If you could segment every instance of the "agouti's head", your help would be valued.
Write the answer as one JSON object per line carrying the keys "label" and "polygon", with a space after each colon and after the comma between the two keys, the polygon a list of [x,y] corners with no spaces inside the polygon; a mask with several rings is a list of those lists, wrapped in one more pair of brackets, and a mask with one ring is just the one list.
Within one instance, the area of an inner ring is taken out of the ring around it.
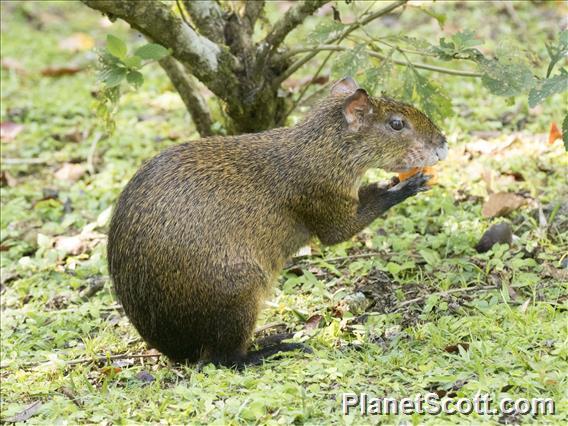
{"label": "agouti's head", "polygon": [[447,143],[445,137],[434,123],[422,112],[411,106],[386,97],[376,98],[369,96],[365,90],[360,88],[351,77],[347,77],[334,84],[331,90],[332,96],[345,98],[342,105],[343,117],[345,121],[345,131],[350,134],[350,139],[355,143],[362,144],[361,149],[375,160],[373,165],[393,172],[401,172],[417,167],[424,167],[433,165],[447,156]]}

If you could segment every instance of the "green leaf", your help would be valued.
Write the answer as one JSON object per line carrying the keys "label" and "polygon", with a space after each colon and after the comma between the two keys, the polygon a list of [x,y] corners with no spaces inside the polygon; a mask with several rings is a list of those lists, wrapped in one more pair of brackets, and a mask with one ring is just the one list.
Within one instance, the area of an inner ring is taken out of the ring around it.
{"label": "green leaf", "polygon": [[139,71],[131,70],[133,71],[129,71],[126,77],[128,82],[134,86],[136,88],[138,88],[143,84],[144,80],[143,76]]}
{"label": "green leaf", "polygon": [[127,46],[123,40],[111,34],[107,35],[107,49],[110,54],[122,60],[126,57],[127,51]]}
{"label": "green leaf", "polygon": [[125,68],[119,67],[115,67],[104,71],[101,74],[101,79],[106,87],[110,88],[118,86],[123,80],[126,77],[127,71]]}
{"label": "green leaf", "polygon": [[102,67],[105,68],[109,68],[115,66],[116,66],[121,63],[121,60],[111,54],[107,51],[102,51],[99,56],[99,60]]}
{"label": "green leaf", "polygon": [[395,276],[400,272],[402,268],[396,263],[392,262],[388,262],[386,266],[387,271],[392,275],[396,275]]}
{"label": "green leaf", "polygon": [[135,55],[139,57],[144,60],[154,60],[158,61],[169,55],[170,51],[161,45],[154,43],[149,43],[139,48],[135,51]]}
{"label": "green leaf", "polygon": [[443,29],[446,21],[447,20],[447,16],[445,14],[434,11],[433,8],[430,8],[426,6],[421,6],[420,9],[422,11],[436,20],[441,29]]}
{"label": "green leaf", "polygon": [[563,69],[559,75],[544,80],[538,84],[538,86],[532,89],[529,94],[529,107],[534,107],[540,103],[546,98],[555,94],[568,90],[568,73]]}
{"label": "green leaf", "polygon": [[562,125],[562,137],[564,144],[565,150],[568,151],[568,114],[567,114],[564,119]]}
{"label": "green leaf", "polygon": [[369,57],[365,49],[365,45],[361,44],[355,47],[354,49],[346,51],[337,56],[332,66],[331,73],[333,78],[340,78],[346,76],[355,76],[360,69],[366,68],[369,64]]}
{"label": "green leaf", "polygon": [[456,50],[463,50],[471,48],[482,44],[481,40],[475,39],[475,32],[470,30],[467,30],[456,33],[451,36],[450,40],[454,43]]}
{"label": "green leaf", "polygon": [[434,47],[430,50],[434,53],[437,54],[440,59],[445,60],[450,60],[459,57],[463,59],[475,59],[483,55],[476,49],[473,48],[483,43],[480,40],[476,39],[473,31],[466,30],[466,31],[456,33],[449,38],[442,37],[439,42],[439,46]]}
{"label": "green leaf", "polygon": [[393,67],[391,58],[395,50],[394,47],[381,62],[379,67],[368,67],[364,72],[361,81],[361,87],[365,88],[370,94],[374,95],[380,87],[382,94],[383,92],[394,96],[392,92],[392,88],[389,83]]}
{"label": "green leaf", "polygon": [[409,66],[404,74],[404,82],[402,90],[402,95],[405,100],[412,104],[418,104],[422,111],[428,116],[435,121],[440,121],[451,115],[453,110],[451,100],[444,89],[417,72],[415,69]]}
{"label": "green leaf", "polygon": [[435,267],[441,263],[441,259],[439,255],[436,251],[429,249],[423,249],[419,251],[420,254],[428,264]]}
{"label": "green leaf", "polygon": [[318,24],[310,35],[308,41],[318,43],[323,43],[329,39],[338,35],[343,31],[345,25],[339,22],[329,19],[331,20],[325,20],[319,23]]}
{"label": "green leaf", "polygon": [[135,69],[139,69],[142,65],[142,58],[139,58],[141,57],[134,55],[136,56],[130,56],[124,59],[124,63],[128,68]]}
{"label": "green leaf", "polygon": [[525,64],[512,62],[504,64],[494,59],[482,58],[478,61],[484,73],[482,80],[483,85],[496,95],[510,97],[526,93],[536,84],[536,80],[530,69]]}
{"label": "green leaf", "polygon": [[546,77],[549,78],[556,64],[557,63],[568,55],[568,29],[560,32],[559,36],[559,40],[557,45],[545,44],[548,53],[550,58],[550,62],[547,70]]}
{"label": "green leaf", "polygon": [[396,41],[401,41],[414,48],[420,50],[428,51],[433,48],[432,44],[425,40],[414,37],[403,35],[397,35],[399,36],[389,37],[387,38]]}

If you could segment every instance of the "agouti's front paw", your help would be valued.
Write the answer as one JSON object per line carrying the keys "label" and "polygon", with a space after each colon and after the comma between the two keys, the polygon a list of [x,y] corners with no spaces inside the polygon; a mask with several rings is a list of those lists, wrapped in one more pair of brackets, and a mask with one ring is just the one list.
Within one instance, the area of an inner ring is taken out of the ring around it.
{"label": "agouti's front paw", "polygon": [[397,194],[404,199],[417,194],[417,193],[426,191],[431,188],[428,183],[432,176],[422,173],[418,173],[413,176],[397,184],[388,190]]}

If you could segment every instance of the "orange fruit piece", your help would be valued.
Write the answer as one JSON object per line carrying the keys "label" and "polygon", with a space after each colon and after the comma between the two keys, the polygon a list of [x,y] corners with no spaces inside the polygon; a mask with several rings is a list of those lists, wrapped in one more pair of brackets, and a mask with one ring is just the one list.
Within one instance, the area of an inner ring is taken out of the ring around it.
{"label": "orange fruit piece", "polygon": [[554,143],[556,139],[562,139],[562,133],[559,129],[557,124],[554,122],[552,122],[550,127],[548,143],[553,144]]}
{"label": "orange fruit piece", "polygon": [[422,171],[425,175],[429,175],[433,178],[429,179],[428,184],[434,184],[436,181],[436,174],[433,167],[416,167],[418,168],[413,168],[408,171],[404,172],[398,174],[398,177],[401,182]]}

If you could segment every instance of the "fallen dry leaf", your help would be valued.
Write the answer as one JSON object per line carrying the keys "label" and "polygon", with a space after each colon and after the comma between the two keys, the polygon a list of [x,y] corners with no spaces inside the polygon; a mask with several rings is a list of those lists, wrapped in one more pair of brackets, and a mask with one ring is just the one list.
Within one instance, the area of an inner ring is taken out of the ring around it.
{"label": "fallen dry leaf", "polygon": [[81,51],[88,50],[93,48],[95,44],[94,38],[85,33],[75,33],[59,42],[59,47],[64,50],[73,51]]}
{"label": "fallen dry leaf", "polygon": [[564,281],[568,282],[568,269],[561,269],[557,268],[547,263],[543,265],[543,271],[547,277],[548,276],[549,276],[559,281]]}
{"label": "fallen dry leaf", "polygon": [[9,142],[15,139],[18,134],[24,129],[24,125],[8,121],[0,123],[0,140],[3,142]]}
{"label": "fallen dry leaf", "polygon": [[316,329],[319,325],[323,318],[323,316],[318,314],[315,314],[310,317],[306,322],[304,327],[306,331],[310,331]]}
{"label": "fallen dry leaf", "polygon": [[554,143],[557,139],[561,140],[562,138],[562,133],[559,129],[557,124],[554,122],[552,122],[550,128],[548,142],[550,144]]}
{"label": "fallen dry leaf", "polygon": [[73,183],[80,179],[84,175],[86,170],[81,164],[66,163],[54,173],[55,178],[61,180]]}
{"label": "fallen dry leaf", "polygon": [[85,136],[85,132],[77,129],[77,130],[72,131],[64,134],[58,134],[60,133],[54,134],[52,135],[54,139],[60,141],[77,143],[82,141],[83,140]]}
{"label": "fallen dry leaf", "polygon": [[81,236],[77,235],[75,236],[61,236],[55,237],[55,243],[54,245],[55,249],[63,252],[69,255],[77,255],[83,252],[86,247],[86,242]]}
{"label": "fallen dry leaf", "polygon": [[41,70],[41,75],[49,77],[59,77],[67,75],[72,75],[82,71],[84,68],[80,66],[72,65],[67,66],[60,66],[48,67]]}
{"label": "fallen dry leaf", "polygon": [[521,313],[525,314],[530,304],[531,300],[529,297],[522,305],[521,305],[519,309]]}
{"label": "fallen dry leaf", "polygon": [[0,186],[3,187],[12,187],[16,186],[18,182],[16,178],[12,176],[9,172],[8,172],[4,170],[1,171],[0,180]]}
{"label": "fallen dry leaf", "polygon": [[26,74],[26,70],[23,64],[19,61],[17,59],[6,57],[1,60],[1,66],[3,69],[15,71],[17,73],[22,74]]}
{"label": "fallen dry leaf", "polygon": [[501,151],[507,148],[513,144],[520,141],[519,134],[513,134],[508,136],[503,140],[486,140],[482,139],[466,144],[466,150],[473,154],[488,154]]}
{"label": "fallen dry leaf", "polygon": [[526,204],[526,199],[514,193],[504,192],[499,192],[490,195],[488,199],[483,206],[482,211],[482,215],[485,217],[498,217],[506,215]]}
{"label": "fallen dry leaf", "polygon": [[469,343],[463,342],[459,342],[459,343],[451,345],[446,346],[444,349],[445,352],[450,353],[459,353],[459,347],[463,347],[461,348],[466,351],[469,349]]}

